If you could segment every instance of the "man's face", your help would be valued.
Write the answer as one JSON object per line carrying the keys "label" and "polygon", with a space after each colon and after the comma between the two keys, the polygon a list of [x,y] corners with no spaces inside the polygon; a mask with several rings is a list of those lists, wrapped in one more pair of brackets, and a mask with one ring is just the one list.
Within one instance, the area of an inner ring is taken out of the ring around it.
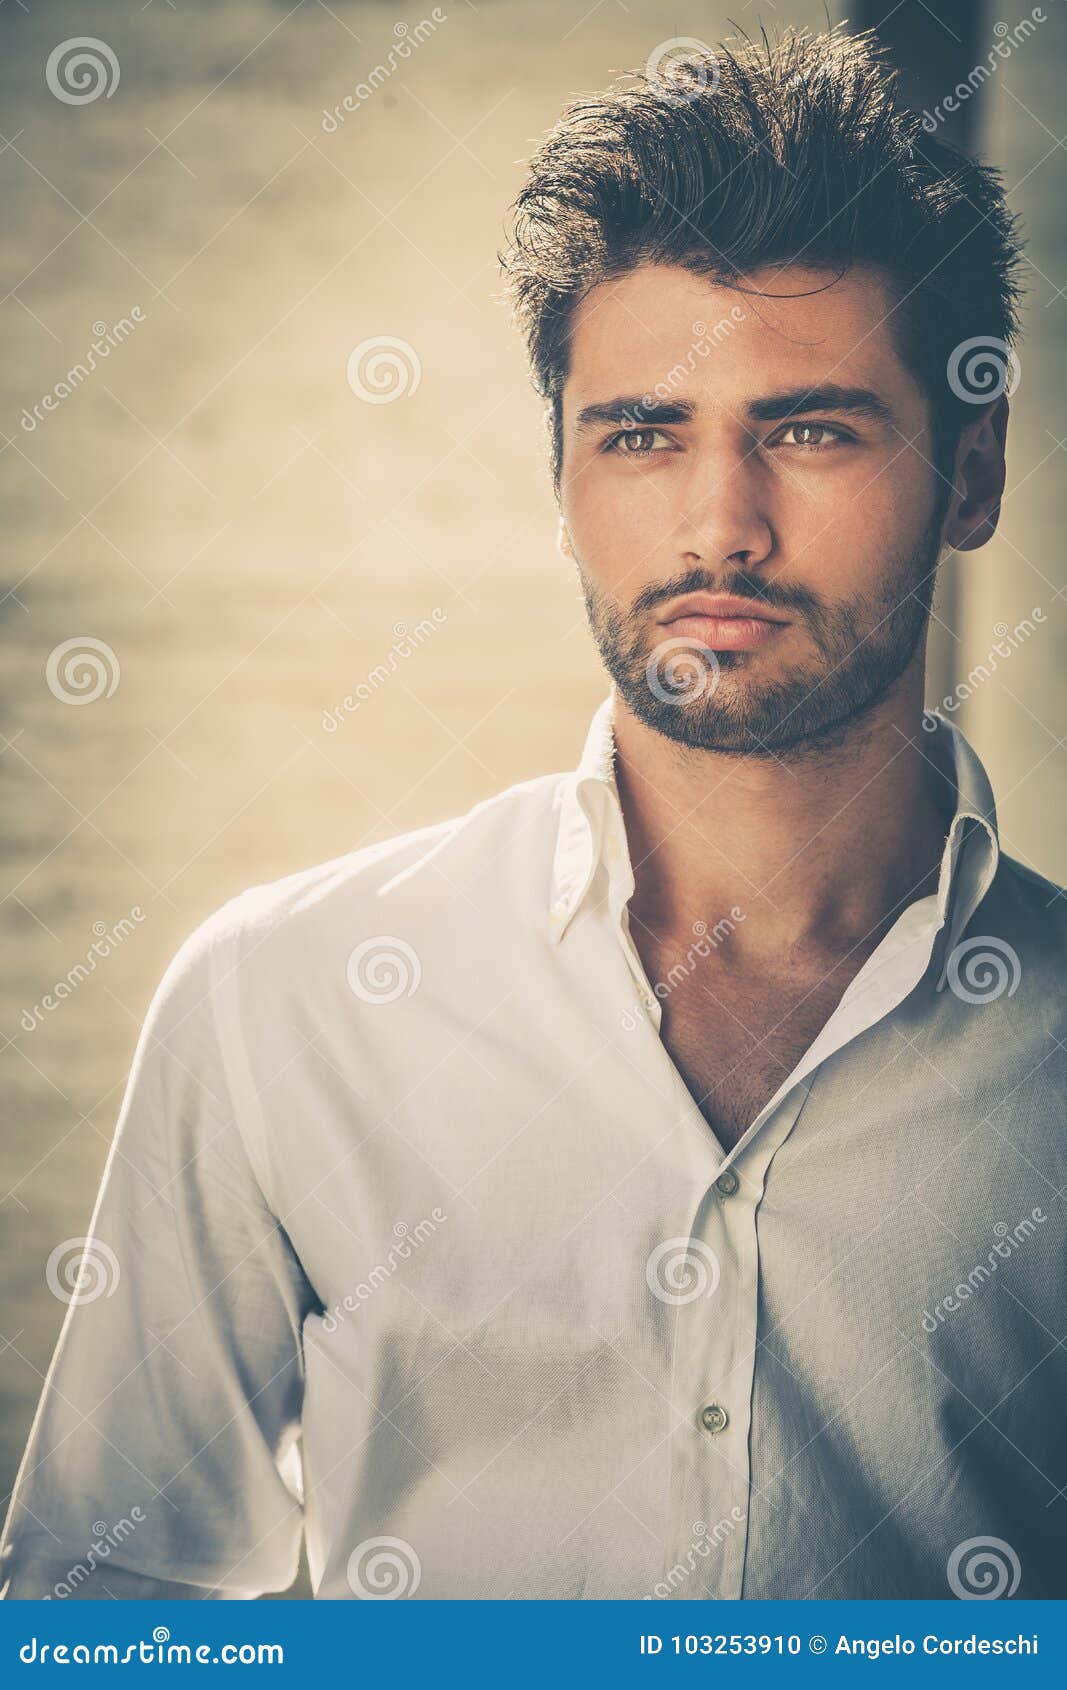
{"label": "man's face", "polygon": [[594,637],[620,694],[637,717],[676,742],[729,753],[781,755],[826,739],[878,703],[909,666],[920,664],[949,488],[935,472],[926,398],[894,348],[890,330],[891,296],[877,271],[857,269],[841,279],[798,267],[754,273],[737,292],[673,266],[647,265],[592,290],[576,311],[562,412],[561,543],[579,569]]}

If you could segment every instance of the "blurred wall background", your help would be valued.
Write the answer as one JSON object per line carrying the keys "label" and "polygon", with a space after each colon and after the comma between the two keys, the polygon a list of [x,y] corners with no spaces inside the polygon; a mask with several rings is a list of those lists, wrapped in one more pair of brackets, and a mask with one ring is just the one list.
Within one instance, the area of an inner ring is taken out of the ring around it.
{"label": "blurred wall background", "polygon": [[[743,26],[826,25],[823,4],[663,7],[652,0],[448,0],[439,8],[347,1],[39,0],[0,11],[0,158],[5,234],[0,422],[5,513],[3,572],[3,1137],[0,1148],[5,1304],[0,1321],[0,1501],[6,1499],[64,1309],[45,1280],[49,1253],[85,1233],[136,1037],[151,991],[181,939],[232,893],[454,812],[514,781],[575,761],[590,711],[605,691],[575,582],[557,552],[541,415],[498,293],[495,256],[525,156],[568,96],[637,66],[669,35],[713,41]],[[968,94],[980,103],[979,149],[998,164],[1030,232],[1030,286],[1001,535],[959,562],[937,680],[967,692],[958,715],[992,770],[1008,849],[1057,879],[1067,879],[1067,790],[1059,680],[1064,651],[1064,286],[1064,121],[1067,27],[1062,0],[1045,0],[1042,24]],[[1027,11],[974,7],[983,57]],[[1046,619],[990,672],[993,643],[1038,606]],[[107,44],[82,71],[58,47],[85,35]],[[352,351],[387,336],[392,375]],[[377,404],[380,377],[400,382],[403,397]],[[358,86],[385,64],[370,98]]]}

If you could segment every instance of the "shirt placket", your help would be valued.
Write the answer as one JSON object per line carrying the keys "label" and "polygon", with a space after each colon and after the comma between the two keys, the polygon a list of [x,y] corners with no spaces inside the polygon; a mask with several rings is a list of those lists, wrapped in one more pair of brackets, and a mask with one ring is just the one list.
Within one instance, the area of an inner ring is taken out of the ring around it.
{"label": "shirt placket", "polygon": [[[676,1306],[671,1378],[671,1479],[660,1593],[677,1599],[740,1598],[747,1543],[751,1473],[749,1441],[752,1392],[757,1351],[759,1268],[757,1214],[771,1160],[797,1121],[811,1086],[810,1078],[789,1089],[757,1125],[740,1154],[729,1153],[706,1188],[697,1194],[689,1235],[693,1282],[700,1294]],[[655,1037],[662,1022],[662,1006],[652,989],[629,930],[626,907],[634,885],[628,857],[614,816],[607,826],[602,852],[609,872],[609,908],[620,943]],[[671,1063],[680,1097],[713,1156],[718,1148],[694,1100]]]}
{"label": "shirt placket", "polygon": [[749,1439],[753,1382],[757,1355],[759,1264],[757,1217],[771,1160],[798,1120],[810,1087],[802,1083],[786,1095],[735,1162],[723,1168],[700,1198],[691,1225],[693,1260],[707,1266],[713,1261],[714,1291],[678,1308],[670,1389],[675,1422],[672,1438],[671,1489],[663,1578],[675,1599],[736,1599],[742,1596],[748,1525],[751,1472]]}

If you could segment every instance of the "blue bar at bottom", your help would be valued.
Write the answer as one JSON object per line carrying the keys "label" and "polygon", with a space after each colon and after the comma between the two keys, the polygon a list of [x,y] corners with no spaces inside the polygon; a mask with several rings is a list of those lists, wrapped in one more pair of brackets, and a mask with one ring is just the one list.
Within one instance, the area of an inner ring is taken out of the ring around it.
{"label": "blue bar at bottom", "polygon": [[306,1683],[310,1674],[327,1670],[351,1685],[379,1685],[450,1682],[493,1687],[619,1685],[805,1683],[850,1678],[882,1682],[953,1677],[968,1683],[1010,1673],[1009,1682],[1065,1683],[1067,1603],[1026,1601],[676,1603],[606,1602],[279,1602],[0,1602],[0,1679],[6,1686],[63,1676],[68,1682],[151,1672],[158,1683],[204,1674],[225,1685],[227,1671],[275,1684]]}

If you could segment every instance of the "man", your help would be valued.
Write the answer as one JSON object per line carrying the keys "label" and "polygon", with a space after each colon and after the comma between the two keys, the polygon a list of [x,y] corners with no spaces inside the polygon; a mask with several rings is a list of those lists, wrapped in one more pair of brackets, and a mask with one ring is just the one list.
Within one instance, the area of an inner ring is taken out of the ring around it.
{"label": "man", "polygon": [[[834,34],[694,55],[571,108],[531,161],[504,266],[551,422],[563,552],[577,564],[596,641],[613,682],[575,773],[528,781],[454,819],[242,894],[200,927],[171,964],[144,1027],[71,1308],[24,1460],[3,1548],[10,1595],[249,1597],[289,1586],[304,1527],[314,1594],[331,1599],[1067,1596],[1063,1531],[1064,908],[1060,892],[1003,851],[983,768],[947,717],[922,714],[925,637],[938,559],[991,538],[1003,493],[1018,243],[993,172],[952,154],[902,109],[871,41]],[[992,384],[972,367],[975,346],[1001,361]]]}

